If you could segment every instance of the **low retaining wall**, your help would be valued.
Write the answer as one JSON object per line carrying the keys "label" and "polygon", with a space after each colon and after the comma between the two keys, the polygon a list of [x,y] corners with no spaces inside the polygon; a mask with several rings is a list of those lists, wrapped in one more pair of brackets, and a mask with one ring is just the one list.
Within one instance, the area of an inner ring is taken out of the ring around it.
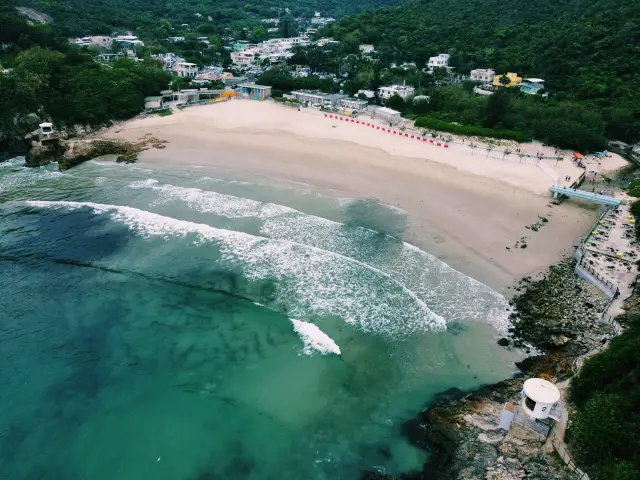
{"label": "low retaining wall", "polygon": [[608,296],[606,297],[612,298],[615,294],[616,289],[615,285],[611,284],[610,282],[606,282],[598,278],[594,271],[593,273],[578,263],[575,268],[575,273],[580,277],[587,281],[595,285],[602,291]]}

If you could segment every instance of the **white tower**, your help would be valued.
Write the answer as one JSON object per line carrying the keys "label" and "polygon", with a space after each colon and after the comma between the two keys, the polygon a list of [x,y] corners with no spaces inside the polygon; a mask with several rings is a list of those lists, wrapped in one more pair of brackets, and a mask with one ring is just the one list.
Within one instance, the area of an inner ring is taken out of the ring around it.
{"label": "white tower", "polygon": [[525,381],[523,388],[522,408],[530,418],[539,420],[549,418],[552,408],[560,399],[560,393],[557,387],[550,382],[539,378],[533,378]]}
{"label": "white tower", "polygon": [[39,125],[40,129],[40,138],[43,139],[47,139],[51,137],[53,133],[53,127],[52,123],[46,122],[44,122]]}

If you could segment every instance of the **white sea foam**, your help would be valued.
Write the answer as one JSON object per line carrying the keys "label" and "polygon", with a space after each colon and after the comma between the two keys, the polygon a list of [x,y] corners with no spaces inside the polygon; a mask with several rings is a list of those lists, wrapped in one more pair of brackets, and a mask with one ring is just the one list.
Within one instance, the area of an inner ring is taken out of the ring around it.
{"label": "white sea foam", "polygon": [[159,236],[165,238],[183,237],[199,245],[214,244],[222,254],[221,266],[228,269],[240,270],[246,280],[259,282],[276,280],[275,298],[261,301],[271,307],[285,310],[288,315],[298,318],[337,316],[368,333],[382,333],[394,336],[404,336],[415,332],[444,328],[445,320],[430,310],[412,291],[379,269],[342,255],[289,241],[264,238],[167,217],[130,207],[99,204],[90,202],[42,201],[29,201],[25,203],[33,207],[74,210],[88,208],[99,214],[108,214],[112,220],[126,225],[133,231],[143,236]]}
{"label": "white sea foam", "polygon": [[24,166],[25,162],[25,157],[23,156],[17,156],[19,157],[14,157],[10,159],[5,160],[7,161],[0,162],[0,168],[13,168],[17,167]]}
{"label": "white sea foam", "polygon": [[[504,331],[510,324],[507,310],[508,304],[504,297],[480,282],[457,271],[435,257],[412,245],[387,236],[381,239],[379,232],[360,227],[350,227],[324,218],[306,214],[289,207],[198,189],[161,184],[151,179],[129,185],[134,188],[150,188],[158,192],[158,200],[153,203],[184,202],[192,210],[232,218],[257,218],[262,220],[260,234],[270,238],[286,240],[333,252],[373,266],[397,280],[429,305],[430,309],[447,320],[463,321],[472,320],[488,322]],[[389,206],[391,211],[404,212],[396,207]]]}
{"label": "white sea foam", "polygon": [[57,171],[44,170],[43,168],[34,168],[24,167],[20,168],[20,165],[14,165],[14,168],[19,168],[19,171],[3,173],[0,177],[0,193],[22,189],[38,183],[42,181],[68,175]]}
{"label": "white sea foam", "polygon": [[341,351],[339,347],[333,340],[314,324],[293,319],[291,319],[294,329],[304,343],[303,354],[310,355],[318,351],[321,355],[332,354],[341,355]]}

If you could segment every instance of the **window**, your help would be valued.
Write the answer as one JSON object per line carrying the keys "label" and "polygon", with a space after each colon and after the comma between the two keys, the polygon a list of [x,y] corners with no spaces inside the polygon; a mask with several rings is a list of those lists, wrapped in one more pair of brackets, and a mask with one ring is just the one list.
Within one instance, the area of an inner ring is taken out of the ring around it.
{"label": "window", "polygon": [[530,399],[529,397],[525,396],[525,406],[532,411],[534,411],[535,410],[536,402]]}

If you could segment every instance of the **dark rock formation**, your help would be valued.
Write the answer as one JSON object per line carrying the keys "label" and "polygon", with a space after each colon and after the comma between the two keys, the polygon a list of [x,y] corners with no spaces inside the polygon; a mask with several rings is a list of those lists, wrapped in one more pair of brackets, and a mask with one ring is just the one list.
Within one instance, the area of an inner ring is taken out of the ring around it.
{"label": "dark rock formation", "polygon": [[56,139],[51,139],[36,145],[27,152],[25,165],[31,167],[37,167],[53,162],[58,162],[60,170],[66,170],[96,157],[113,154],[118,155],[118,161],[123,161],[128,163],[136,161],[140,148],[128,142],[113,140],[84,140],[68,141]]}

